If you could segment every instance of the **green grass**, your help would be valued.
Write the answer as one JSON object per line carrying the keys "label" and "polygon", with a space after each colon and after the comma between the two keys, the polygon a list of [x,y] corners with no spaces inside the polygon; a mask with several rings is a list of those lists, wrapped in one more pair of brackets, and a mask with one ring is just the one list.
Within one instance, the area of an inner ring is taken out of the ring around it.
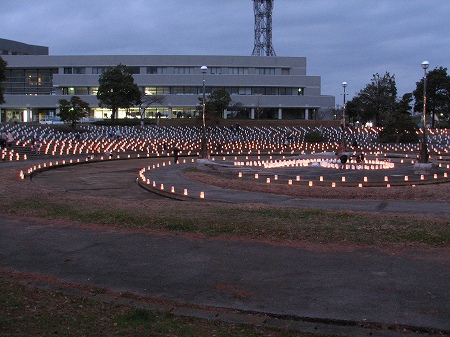
{"label": "green grass", "polygon": [[182,202],[165,202],[162,207],[158,202],[138,209],[126,201],[108,206],[93,203],[87,204],[72,204],[62,200],[52,199],[46,200],[25,199],[16,203],[13,208],[4,203],[2,209],[3,214],[9,214],[75,221],[85,224],[109,226],[125,229],[141,229],[199,234],[210,236],[230,236],[251,239],[271,240],[276,242],[291,241],[305,241],[325,243],[344,243],[378,245],[414,245],[436,247],[450,247],[450,222],[448,217],[417,215],[397,215],[377,213],[364,213],[345,211],[312,210],[283,207],[211,204],[193,204]]}

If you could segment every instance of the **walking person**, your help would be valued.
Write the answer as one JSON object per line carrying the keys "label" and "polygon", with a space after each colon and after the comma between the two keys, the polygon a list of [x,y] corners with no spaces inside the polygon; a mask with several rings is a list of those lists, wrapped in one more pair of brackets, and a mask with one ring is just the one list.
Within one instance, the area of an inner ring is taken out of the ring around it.
{"label": "walking person", "polygon": [[179,151],[178,147],[175,146],[173,149],[174,163],[174,164],[178,163],[178,157]]}
{"label": "walking person", "polygon": [[9,132],[8,131],[7,136],[6,142],[8,147],[11,147],[12,145],[13,140],[13,136],[11,132]]}

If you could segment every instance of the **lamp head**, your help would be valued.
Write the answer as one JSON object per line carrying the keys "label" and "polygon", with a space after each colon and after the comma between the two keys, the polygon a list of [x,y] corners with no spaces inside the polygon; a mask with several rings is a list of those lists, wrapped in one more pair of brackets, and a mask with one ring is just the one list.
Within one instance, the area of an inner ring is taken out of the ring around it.
{"label": "lamp head", "polygon": [[347,86],[347,82],[342,82],[342,86],[345,88]]}
{"label": "lamp head", "polygon": [[429,66],[429,62],[427,61],[423,61],[421,64],[422,67],[425,71]]}
{"label": "lamp head", "polygon": [[207,72],[208,68],[207,66],[203,66],[200,68],[202,73],[205,74]]}

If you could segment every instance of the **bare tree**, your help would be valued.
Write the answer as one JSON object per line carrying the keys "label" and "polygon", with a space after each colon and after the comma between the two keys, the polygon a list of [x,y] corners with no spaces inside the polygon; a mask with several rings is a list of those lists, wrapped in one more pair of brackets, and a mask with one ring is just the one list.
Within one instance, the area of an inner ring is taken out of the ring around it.
{"label": "bare tree", "polygon": [[141,94],[141,103],[139,104],[140,118],[144,120],[145,114],[145,109],[149,107],[154,104],[158,104],[162,105],[166,102],[166,97],[163,95],[146,95],[143,91]]}

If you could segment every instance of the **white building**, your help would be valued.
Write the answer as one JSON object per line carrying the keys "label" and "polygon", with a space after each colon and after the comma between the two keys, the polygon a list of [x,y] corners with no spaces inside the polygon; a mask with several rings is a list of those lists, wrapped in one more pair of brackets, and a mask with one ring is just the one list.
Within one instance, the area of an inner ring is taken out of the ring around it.
{"label": "white building", "polygon": [[[166,96],[163,106],[155,104],[145,109],[145,118],[153,118],[158,113],[167,118],[187,117],[195,115],[199,105],[199,99],[202,95],[203,75],[205,79],[206,95],[219,88],[223,88],[229,92],[232,99],[230,111],[224,113],[224,119],[239,114],[245,118],[300,119],[312,119],[319,109],[326,110],[333,108],[335,104],[335,97],[321,95],[321,77],[306,75],[306,57],[219,56],[145,55],[117,56],[61,56],[39,55],[13,55],[9,54],[1,56],[7,63],[6,80],[3,84],[5,88],[5,102],[1,107],[1,121],[5,122],[15,118],[23,122],[38,121],[45,116],[58,114],[58,101],[76,95],[88,102],[91,108],[90,117],[103,118],[110,116],[110,111],[99,107],[99,103],[96,97],[99,75],[109,66],[124,64],[132,69],[135,82],[148,95],[156,94]],[[133,116],[138,116],[140,111],[136,108],[127,112]],[[126,115],[126,111],[120,110],[117,117],[123,119]],[[201,66],[208,66],[207,74],[202,74]]]}

